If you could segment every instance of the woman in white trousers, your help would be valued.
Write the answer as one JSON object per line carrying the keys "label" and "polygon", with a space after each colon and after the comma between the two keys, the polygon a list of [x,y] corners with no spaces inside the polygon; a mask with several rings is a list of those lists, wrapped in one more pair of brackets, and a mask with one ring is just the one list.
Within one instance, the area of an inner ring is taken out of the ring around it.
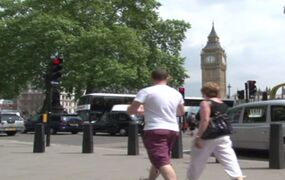
{"label": "woman in white trousers", "polygon": [[207,128],[209,123],[211,119],[211,106],[215,105],[216,109],[218,109],[221,113],[225,112],[227,107],[220,98],[218,98],[219,91],[219,87],[216,83],[208,82],[203,85],[201,91],[206,101],[202,101],[200,107],[200,122],[199,127],[192,146],[190,163],[187,172],[187,180],[198,180],[202,173],[207,163],[208,158],[213,154],[223,166],[225,171],[232,179],[239,180],[245,179],[242,173],[235,153],[232,147],[232,143],[230,137],[227,135],[223,136],[213,139],[205,140],[201,138],[203,134]]}

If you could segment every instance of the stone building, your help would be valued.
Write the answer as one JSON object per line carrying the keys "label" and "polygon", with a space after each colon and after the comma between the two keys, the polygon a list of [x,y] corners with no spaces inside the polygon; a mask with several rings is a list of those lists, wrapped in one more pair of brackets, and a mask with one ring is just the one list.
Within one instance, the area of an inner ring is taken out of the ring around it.
{"label": "stone building", "polygon": [[221,89],[220,94],[221,98],[226,98],[226,79],[227,61],[227,57],[225,51],[221,46],[219,41],[219,37],[218,37],[213,24],[212,29],[208,37],[208,41],[206,45],[202,50],[201,54],[201,58],[202,80],[202,84],[203,84],[210,81],[215,82],[221,87]]}
{"label": "stone building", "polygon": [[17,105],[19,110],[25,118],[27,118],[37,113],[41,110],[45,97],[44,93],[40,90],[37,90],[30,88],[27,90],[22,92],[17,99]]}
{"label": "stone building", "polygon": [[77,105],[77,101],[75,101],[75,95],[73,94],[69,94],[65,92],[62,92],[60,96],[60,103],[64,109],[67,113],[76,113]]}
{"label": "stone building", "polygon": [[[43,91],[41,90],[37,90],[30,88],[27,90],[22,92],[19,97],[18,96],[17,103],[18,109],[22,112],[23,116],[27,116],[28,117],[37,113],[40,112],[41,108],[42,108],[45,97],[45,95]],[[77,104],[77,100],[76,102],[73,94],[69,95],[65,92],[62,92],[60,96],[60,103],[65,111],[68,113],[74,113],[76,112]]]}

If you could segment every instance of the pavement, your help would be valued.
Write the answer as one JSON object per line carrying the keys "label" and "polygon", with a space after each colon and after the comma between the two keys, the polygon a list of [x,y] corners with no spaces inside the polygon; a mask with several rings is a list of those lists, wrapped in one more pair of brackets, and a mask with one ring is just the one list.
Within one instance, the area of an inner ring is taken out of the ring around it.
{"label": "pavement", "polygon": [[[149,165],[149,161],[144,148],[140,144],[140,154],[132,156],[128,155],[126,146],[121,143],[117,143],[102,145],[99,147],[94,146],[94,152],[82,154],[82,146],[55,144],[45,148],[45,153],[33,153],[33,144],[29,142],[23,142],[12,140],[0,139],[0,180],[58,180],[137,180],[142,177],[147,177]],[[269,169],[269,165],[268,161],[254,160],[246,160],[240,159],[239,162],[243,172],[247,177],[248,180],[285,180],[285,169]],[[230,179],[225,173],[221,165],[215,162],[215,158],[210,158],[200,180],[226,180]],[[173,159],[172,162],[176,171],[179,180],[185,180],[185,175],[190,159],[189,153],[184,153],[182,159]],[[158,180],[164,179],[159,176]]]}

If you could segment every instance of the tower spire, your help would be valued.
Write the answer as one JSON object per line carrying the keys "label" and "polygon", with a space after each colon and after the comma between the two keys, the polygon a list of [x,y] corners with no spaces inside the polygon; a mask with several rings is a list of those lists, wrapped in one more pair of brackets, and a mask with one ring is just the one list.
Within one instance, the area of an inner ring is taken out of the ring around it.
{"label": "tower spire", "polygon": [[215,30],[214,24],[214,20],[212,23],[212,28],[210,33],[208,37],[208,41],[206,47],[205,45],[205,49],[213,49],[218,48],[222,49],[221,44],[220,46],[219,38]]}
{"label": "tower spire", "polygon": [[219,38],[215,30],[214,23],[214,21],[212,24],[212,28],[210,33],[208,37],[209,40],[212,39],[218,42],[219,40]]}

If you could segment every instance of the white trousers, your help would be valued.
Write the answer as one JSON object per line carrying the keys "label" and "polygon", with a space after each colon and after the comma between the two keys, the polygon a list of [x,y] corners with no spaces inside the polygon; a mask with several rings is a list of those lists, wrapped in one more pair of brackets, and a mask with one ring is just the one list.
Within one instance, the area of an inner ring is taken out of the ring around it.
{"label": "white trousers", "polygon": [[225,136],[211,140],[204,140],[204,145],[202,149],[198,149],[192,142],[191,156],[190,163],[188,167],[187,174],[187,176],[188,180],[198,180],[202,173],[207,163],[209,157],[213,154],[223,166],[225,171],[230,177],[234,178],[241,177],[243,176],[235,153],[232,147],[232,143],[230,137],[228,136]]}

